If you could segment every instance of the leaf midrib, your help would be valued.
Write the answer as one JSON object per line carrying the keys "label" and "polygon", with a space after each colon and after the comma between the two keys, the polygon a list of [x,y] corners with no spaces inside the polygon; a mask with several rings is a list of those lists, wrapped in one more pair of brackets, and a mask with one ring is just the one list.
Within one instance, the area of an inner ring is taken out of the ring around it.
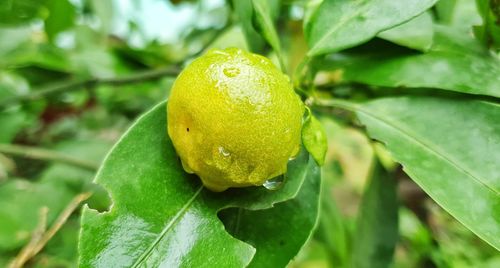
{"label": "leaf midrib", "polygon": [[425,141],[425,139],[415,134],[401,126],[387,120],[386,120],[374,113],[371,113],[358,106],[357,109],[358,111],[383,123],[397,131],[403,134],[413,141],[425,150],[430,152],[439,158],[440,158],[447,162],[457,170],[462,172],[487,189],[492,192],[497,196],[500,196],[500,192],[490,186],[479,178],[475,176],[472,172],[460,166],[449,156],[436,148],[432,142]]}
{"label": "leaf midrib", "polygon": [[203,185],[201,185],[196,191],[193,195],[188,201],[174,216],[170,221],[166,223],[165,227],[162,230],[158,235],[156,239],[149,248],[144,251],[143,253],[131,267],[137,267],[146,260],[150,256],[152,251],[165,236],[187,211],[191,206],[203,189]]}
{"label": "leaf midrib", "polygon": [[338,29],[366,10],[366,6],[365,8],[361,8],[359,9],[355,12],[350,15],[352,16],[348,16],[343,19],[340,20],[338,24],[337,24],[328,31],[323,36],[310,50],[308,54],[308,55],[312,56],[319,52],[318,46],[319,47],[329,39],[331,35],[335,33]]}

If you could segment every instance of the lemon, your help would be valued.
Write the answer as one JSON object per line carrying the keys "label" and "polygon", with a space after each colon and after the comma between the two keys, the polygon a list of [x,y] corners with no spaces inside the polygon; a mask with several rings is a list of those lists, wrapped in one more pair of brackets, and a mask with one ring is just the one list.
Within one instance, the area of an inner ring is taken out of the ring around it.
{"label": "lemon", "polygon": [[168,133],[179,156],[186,172],[197,174],[207,188],[213,191],[223,191],[230,187],[261,186],[265,181],[280,175],[286,172],[288,160],[299,152],[302,118],[304,107],[300,99],[294,92],[288,77],[275,67],[271,61],[264,57],[234,48],[223,50],[212,50],[196,59],[183,70],[174,83],[167,106]]}

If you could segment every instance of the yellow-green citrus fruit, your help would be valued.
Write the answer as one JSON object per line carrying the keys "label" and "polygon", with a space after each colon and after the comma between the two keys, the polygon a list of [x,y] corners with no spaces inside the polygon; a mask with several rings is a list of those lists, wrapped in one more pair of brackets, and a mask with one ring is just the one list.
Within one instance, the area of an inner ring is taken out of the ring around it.
{"label": "yellow-green citrus fruit", "polygon": [[289,158],[297,154],[300,148],[301,126],[304,107],[300,99],[294,92],[288,77],[282,73],[267,58],[234,48],[222,50],[212,50],[195,60],[182,71],[173,85],[167,107],[168,133],[186,171],[197,174],[208,189],[215,191],[223,191],[230,187],[260,186],[267,180],[285,173]]}

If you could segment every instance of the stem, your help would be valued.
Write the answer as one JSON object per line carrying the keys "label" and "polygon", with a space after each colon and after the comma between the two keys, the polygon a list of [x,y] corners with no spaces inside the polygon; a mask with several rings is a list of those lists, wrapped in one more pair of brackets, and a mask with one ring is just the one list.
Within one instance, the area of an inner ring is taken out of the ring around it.
{"label": "stem", "polygon": [[98,163],[81,159],[65,154],[49,150],[33,147],[8,144],[0,144],[0,153],[3,153],[20,156],[33,159],[53,161],[61,162],[83,168],[92,171],[96,171],[100,165]]}
{"label": "stem", "polygon": [[24,264],[39,253],[50,240],[61,228],[65,224],[68,219],[79,206],[82,202],[88,199],[91,195],[91,193],[83,193],[74,197],[66,207],[59,215],[55,222],[50,228],[51,229],[46,230],[47,213],[48,211],[47,207],[42,207],[39,223],[30,241],[21,251],[11,263],[8,268],[19,268],[24,267]]}
{"label": "stem", "polygon": [[120,85],[129,84],[158,79],[167,76],[176,76],[180,71],[178,68],[168,67],[163,69],[149,70],[140,72],[124,76],[112,78],[92,78],[85,80],[71,80],[54,83],[39,89],[32,90],[29,94],[11,97],[0,102],[0,107],[21,101],[30,101],[40,99],[45,96],[66,91],[67,92],[77,90],[83,88],[92,88],[98,85],[112,85],[116,86]]}

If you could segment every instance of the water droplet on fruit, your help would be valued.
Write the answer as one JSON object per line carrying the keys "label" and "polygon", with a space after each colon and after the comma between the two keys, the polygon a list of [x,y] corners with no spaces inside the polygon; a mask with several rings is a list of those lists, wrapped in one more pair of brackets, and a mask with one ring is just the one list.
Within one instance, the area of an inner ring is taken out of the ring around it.
{"label": "water droplet on fruit", "polygon": [[282,187],[286,179],[286,177],[284,174],[268,180],[264,182],[263,186],[267,189],[270,190],[276,190]]}
{"label": "water droplet on fruit", "polygon": [[218,146],[219,153],[225,157],[229,157],[231,155],[230,152],[226,151],[226,149],[224,147],[220,146],[219,148]]}
{"label": "water droplet on fruit", "polygon": [[241,71],[237,68],[233,67],[228,67],[223,69],[223,72],[226,76],[231,78],[237,76],[240,72]]}

